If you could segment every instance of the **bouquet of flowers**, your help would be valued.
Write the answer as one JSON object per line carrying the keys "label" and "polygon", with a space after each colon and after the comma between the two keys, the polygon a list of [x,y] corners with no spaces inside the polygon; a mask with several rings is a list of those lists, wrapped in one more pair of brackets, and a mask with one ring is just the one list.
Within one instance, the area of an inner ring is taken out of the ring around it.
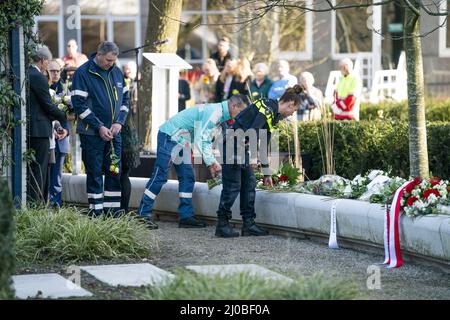
{"label": "bouquet of flowers", "polygon": [[119,175],[120,171],[119,161],[120,161],[119,157],[116,155],[112,140],[111,141],[111,147],[110,157],[111,163],[109,169],[110,173],[114,176],[115,176]]}
{"label": "bouquet of flowers", "polygon": [[59,94],[56,93],[54,89],[49,89],[50,95],[52,99],[52,102],[57,105],[58,109],[66,113],[70,112],[72,109],[71,99],[71,95],[67,88],[63,88],[63,92]]}
{"label": "bouquet of flowers", "polygon": [[221,176],[217,176],[219,177],[216,177],[212,179],[207,180],[208,189],[210,190],[217,186],[222,184],[222,180]]}
{"label": "bouquet of flowers", "polygon": [[260,171],[255,172],[255,176],[257,180],[257,188],[268,190],[277,191],[289,191],[295,187],[301,174],[300,169],[296,168],[290,163],[285,163],[278,168],[274,174],[273,172],[272,176],[273,187],[265,186],[263,182],[264,176]]}
{"label": "bouquet of flowers", "polygon": [[337,175],[324,175],[317,180],[309,181],[304,183],[296,188],[296,191],[302,193],[306,193],[318,195],[323,195],[344,198],[346,189],[350,182],[346,179]]}
{"label": "bouquet of flowers", "polygon": [[430,214],[438,214],[438,204],[445,205],[449,203],[448,195],[450,191],[449,181],[434,177],[423,179],[418,177],[413,180],[413,183],[407,186],[401,200],[401,204],[406,215],[410,217],[415,217]]}

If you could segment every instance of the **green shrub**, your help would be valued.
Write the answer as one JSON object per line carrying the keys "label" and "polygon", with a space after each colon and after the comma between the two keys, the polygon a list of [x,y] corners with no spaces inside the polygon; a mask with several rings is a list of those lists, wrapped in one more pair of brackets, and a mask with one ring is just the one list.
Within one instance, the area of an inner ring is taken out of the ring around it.
{"label": "green shrub", "polygon": [[229,275],[225,277],[218,275],[205,275],[183,270],[179,270],[175,273],[176,277],[173,280],[160,286],[150,287],[142,296],[143,299],[159,300],[304,300],[308,299],[315,300],[333,300],[354,299],[357,293],[356,286],[351,282],[330,278],[326,278],[321,274],[317,274],[309,278],[301,277],[291,282],[281,282],[267,279],[260,276],[254,276],[247,273],[240,273]]}
{"label": "green shrub", "polygon": [[[377,120],[373,121],[335,121],[331,124],[334,128],[334,156],[336,173],[347,178],[352,178],[371,169],[380,169],[405,178],[409,177],[409,155],[408,126],[407,122],[401,121],[384,120],[382,121]],[[445,178],[450,178],[450,122],[434,122],[427,124],[428,149],[430,169],[432,174]],[[310,154],[313,163],[309,178],[316,179],[323,174],[321,154],[318,139],[318,132],[322,132],[320,122],[302,122],[298,126],[301,147],[301,151]],[[282,131],[280,138],[280,151],[287,152],[287,138],[286,133]]]}
{"label": "green shrub", "polygon": [[[380,119],[379,112],[382,111],[382,117],[386,120],[395,120],[408,121],[408,110],[407,101],[403,102],[384,102],[377,104],[373,104],[365,103],[361,104],[360,119],[363,120],[373,120]],[[450,100],[444,100],[440,99],[428,98],[426,101],[426,116],[428,121],[450,121]]]}
{"label": "green shrub", "polygon": [[18,212],[15,217],[17,226],[16,245],[17,258],[20,263],[57,261],[62,262],[96,261],[100,259],[129,259],[147,257],[157,246],[156,238],[149,232],[144,225],[127,216],[119,218],[104,217],[96,218],[90,218],[74,208],[63,208],[58,211],[53,211],[47,208],[40,208],[36,209],[25,209]]}
{"label": "green shrub", "polygon": [[11,277],[14,273],[15,267],[15,260],[13,247],[14,243],[14,218],[13,220],[14,210],[9,189],[6,181],[0,176],[0,251],[0,299],[10,299],[14,297],[14,293],[12,287],[12,281]]}

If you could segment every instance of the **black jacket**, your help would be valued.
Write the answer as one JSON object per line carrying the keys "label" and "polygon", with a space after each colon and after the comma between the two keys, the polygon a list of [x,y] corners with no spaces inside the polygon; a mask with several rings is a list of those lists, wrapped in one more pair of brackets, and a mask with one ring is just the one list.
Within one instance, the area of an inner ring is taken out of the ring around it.
{"label": "black jacket", "polygon": [[[223,139],[223,152],[225,163],[242,164],[244,161],[246,165],[249,163],[249,146],[252,142],[257,144],[252,146],[257,150],[257,157],[261,162],[263,168],[269,167],[268,158],[262,160],[261,147],[268,151],[271,137],[271,132],[266,115],[269,115],[273,118],[272,123],[273,127],[277,125],[279,121],[283,119],[282,115],[278,111],[278,102],[270,99],[261,99],[256,101],[239,113],[232,125],[223,123],[222,128],[225,139]],[[249,133],[249,129],[255,130],[257,141],[252,141],[248,138],[252,135],[239,136],[237,129],[242,129],[243,133]],[[261,136],[261,130],[264,130],[267,135],[265,141],[265,146],[261,145],[258,146]],[[234,150],[233,154],[227,156],[226,152],[227,148],[226,143],[233,143]],[[256,105],[256,103],[262,102],[266,106],[264,115]],[[245,161],[238,150],[240,144],[240,148],[245,149]],[[227,133],[225,129],[235,129],[234,134]]]}
{"label": "black jacket", "polygon": [[51,97],[49,91],[49,87],[47,79],[35,66],[29,66],[29,75],[30,95],[28,100],[29,130],[30,137],[38,137],[42,138],[46,137],[50,138],[52,135],[52,121],[57,120],[64,126],[66,120],[66,114],[62,111],[58,109],[56,105],[52,103]]}
{"label": "black jacket", "polygon": [[250,77],[248,78],[243,82],[239,82],[236,78],[234,76],[231,82],[229,91],[227,95],[225,95],[224,90],[225,83],[220,80],[220,78],[219,77],[216,83],[215,101],[218,103],[226,100],[230,98],[232,95],[237,94],[243,94],[248,96],[249,94],[250,83],[251,81]]}
{"label": "black jacket", "polygon": [[210,58],[211,58],[216,61],[216,65],[219,71],[222,72],[227,61],[231,59],[233,59],[233,57],[230,52],[226,52],[228,53],[222,58],[220,58],[219,54],[217,51],[212,54],[211,54]]}

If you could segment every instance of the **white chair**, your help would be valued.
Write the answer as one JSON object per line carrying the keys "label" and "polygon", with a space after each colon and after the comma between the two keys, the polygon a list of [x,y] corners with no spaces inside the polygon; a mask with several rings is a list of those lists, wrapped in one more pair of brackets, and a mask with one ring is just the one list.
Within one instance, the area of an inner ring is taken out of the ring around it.
{"label": "white chair", "polygon": [[376,72],[373,81],[369,99],[370,103],[377,103],[386,100],[402,101],[407,99],[407,82],[406,71],[405,54],[406,53],[402,52],[399,58],[397,69],[384,70],[380,70]]}

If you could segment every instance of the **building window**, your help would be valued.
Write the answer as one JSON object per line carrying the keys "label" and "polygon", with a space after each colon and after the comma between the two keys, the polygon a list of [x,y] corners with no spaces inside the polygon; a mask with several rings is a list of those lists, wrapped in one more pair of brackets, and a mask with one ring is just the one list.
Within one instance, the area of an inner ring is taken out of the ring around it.
{"label": "building window", "polygon": [[[292,60],[312,60],[312,43],[313,13],[310,11],[304,11],[281,9],[278,18],[279,46],[279,54],[281,59]],[[312,7],[312,0],[306,1],[306,5]]]}
{"label": "building window", "polygon": [[220,37],[225,36],[229,37],[231,42],[231,50],[235,56],[236,52],[237,26],[232,24],[236,22],[236,17],[230,10],[236,4],[236,0],[183,0],[182,22],[178,38],[178,49],[177,54],[192,64],[200,64],[206,59],[210,57],[211,53],[215,52],[218,41]]}
{"label": "building window", "polygon": [[38,34],[40,39],[51,51],[54,58],[58,57],[59,52],[58,29],[58,21],[41,20],[37,22],[37,26]]}
{"label": "building window", "polygon": [[[119,1],[109,0],[78,0],[77,4],[81,7],[81,28],[78,32],[77,40],[80,51],[88,55],[95,52],[99,43],[106,40],[115,42],[122,51],[136,47],[141,42],[140,21],[140,0],[123,0]],[[62,0],[46,0],[43,7],[42,16],[35,17],[36,23],[35,31],[42,35],[42,39],[50,48],[55,56],[62,57],[65,53],[65,45],[63,37],[64,18],[62,4]],[[118,60],[129,60],[134,58],[130,56],[130,58],[121,58]]]}
{"label": "building window", "polygon": [[[450,15],[445,16],[440,16],[439,19],[439,25],[441,26],[439,29],[439,56],[442,57],[450,57],[450,23],[447,21],[450,19]],[[450,0],[446,0],[448,1],[443,1],[441,2],[440,11],[443,12],[447,11],[450,7]]]}
{"label": "building window", "polygon": [[106,19],[81,19],[81,40],[82,52],[88,55],[96,51],[99,43],[103,41],[107,40],[107,23]]}
{"label": "building window", "polygon": [[[276,58],[291,60],[308,60],[312,58],[312,25],[313,13],[309,11],[305,13],[297,11],[290,12],[288,17],[285,9],[272,10],[278,12],[265,15],[257,25],[245,25],[241,23],[256,14],[257,5],[251,2],[246,3],[236,0],[187,0],[183,2],[182,22],[178,41],[179,47],[178,54],[189,62],[194,64],[201,63],[215,51],[220,36],[229,36],[231,43],[230,50],[235,57],[240,54],[255,54],[256,60],[263,60],[268,58],[268,53],[272,48],[277,51]],[[312,6],[313,0],[307,0],[307,4]],[[251,33],[250,38],[245,34]],[[251,40],[250,44],[245,42]]]}
{"label": "building window", "polygon": [[35,19],[35,23],[34,30],[36,32],[43,43],[48,46],[54,58],[62,56],[64,51],[63,37],[62,8],[61,0],[46,0],[43,8],[41,12],[41,16],[37,16]]}
{"label": "building window", "polygon": [[119,21],[113,21],[113,37],[114,41],[119,47],[121,51],[124,51],[136,47],[135,37],[136,23],[135,21],[123,21],[117,20]]}
{"label": "building window", "polygon": [[342,10],[337,10],[332,12],[332,50],[333,56],[337,57],[341,56],[350,57],[354,56],[358,53],[365,52],[372,52],[372,30],[367,25],[372,15],[371,7],[367,8],[350,8]]}
{"label": "building window", "polygon": [[45,0],[45,2],[42,10],[41,13],[42,16],[57,16],[60,14],[61,4],[60,0]]}
{"label": "building window", "polygon": [[[118,46],[121,52],[138,46],[141,40],[140,33],[140,15],[139,10],[140,4],[140,0],[123,0],[119,1],[107,0],[78,0],[81,7],[81,43],[80,48],[84,54],[89,54],[95,52],[99,43],[106,40],[115,42]],[[134,58],[131,55],[126,58],[118,58],[124,62]]]}

